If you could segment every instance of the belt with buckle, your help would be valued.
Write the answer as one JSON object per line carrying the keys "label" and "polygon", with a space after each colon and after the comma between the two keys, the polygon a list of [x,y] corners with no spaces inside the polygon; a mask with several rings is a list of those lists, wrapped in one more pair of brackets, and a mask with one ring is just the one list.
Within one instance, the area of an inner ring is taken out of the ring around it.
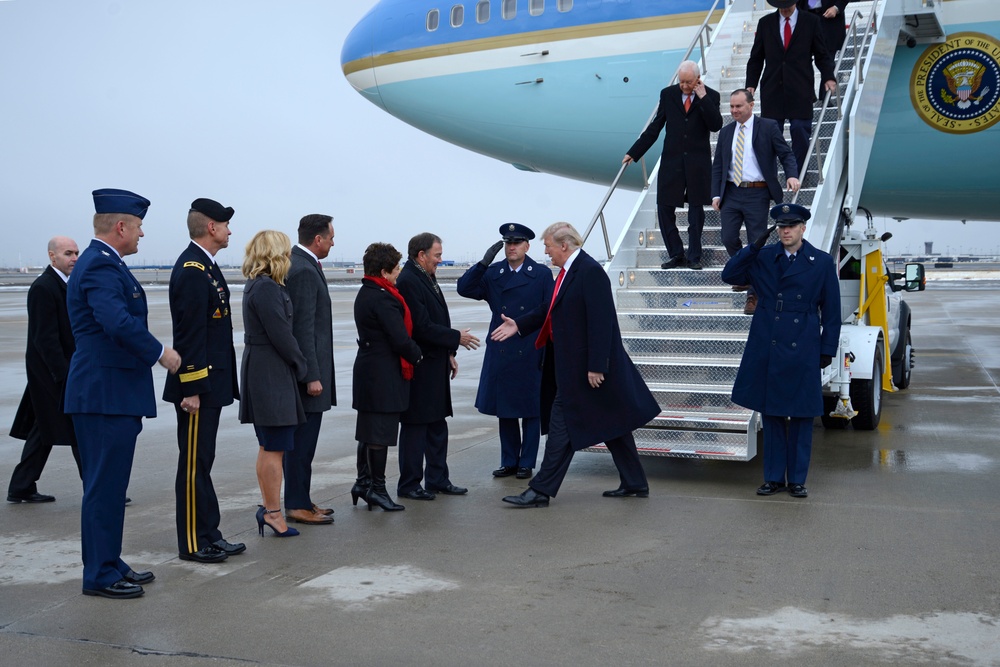
{"label": "belt with buckle", "polygon": [[736,187],[743,188],[766,188],[767,186],[766,181],[741,181]]}

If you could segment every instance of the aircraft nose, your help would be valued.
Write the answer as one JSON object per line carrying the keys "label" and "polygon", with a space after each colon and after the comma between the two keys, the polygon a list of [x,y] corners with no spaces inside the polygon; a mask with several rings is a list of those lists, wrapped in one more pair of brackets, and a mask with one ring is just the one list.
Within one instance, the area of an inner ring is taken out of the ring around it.
{"label": "aircraft nose", "polygon": [[364,97],[384,110],[386,108],[381,99],[374,68],[374,61],[377,15],[380,4],[376,4],[352,29],[345,40],[341,55],[341,64],[342,70],[349,83]]}

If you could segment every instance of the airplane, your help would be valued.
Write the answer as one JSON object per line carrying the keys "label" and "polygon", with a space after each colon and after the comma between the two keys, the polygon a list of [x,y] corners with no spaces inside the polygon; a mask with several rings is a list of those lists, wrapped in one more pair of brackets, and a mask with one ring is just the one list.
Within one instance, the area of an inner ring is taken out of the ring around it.
{"label": "airplane", "polygon": [[[509,163],[521,170],[548,173],[594,183],[610,184],[620,168],[621,158],[653,112],[660,89],[669,82],[687,48],[702,26],[719,22],[728,0],[442,0],[380,0],[355,26],[343,44],[340,64],[349,82],[365,98],[406,123],[456,145]],[[903,26],[893,57],[859,203],[879,216],[1000,221],[1000,188],[995,187],[993,171],[1000,146],[1000,3],[995,0],[890,0],[904,13],[917,4],[936,9],[943,35],[924,36],[925,25],[910,18]],[[639,168],[624,173],[620,185],[638,191],[647,181]],[[702,76],[709,86],[720,87],[721,73],[709,71]],[[849,4],[844,18],[849,20],[854,9]]]}

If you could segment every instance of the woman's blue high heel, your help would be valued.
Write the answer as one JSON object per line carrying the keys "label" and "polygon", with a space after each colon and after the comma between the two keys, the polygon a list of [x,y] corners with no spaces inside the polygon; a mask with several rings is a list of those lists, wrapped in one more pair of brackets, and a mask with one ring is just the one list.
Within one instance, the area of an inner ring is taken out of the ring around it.
{"label": "woman's blue high heel", "polygon": [[274,526],[266,522],[264,517],[268,514],[280,513],[280,509],[267,510],[262,506],[257,510],[256,517],[260,536],[264,536],[264,525],[268,526],[274,533],[276,537],[288,537],[295,536],[300,534],[297,529],[289,527],[283,532],[279,532]]}

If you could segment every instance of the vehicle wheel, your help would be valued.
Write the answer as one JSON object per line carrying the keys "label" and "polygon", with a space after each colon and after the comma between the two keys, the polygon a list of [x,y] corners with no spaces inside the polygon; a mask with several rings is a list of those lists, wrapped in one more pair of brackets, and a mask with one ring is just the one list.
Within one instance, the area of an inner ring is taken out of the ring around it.
{"label": "vehicle wheel", "polygon": [[853,407],[859,413],[851,420],[856,430],[874,430],[879,425],[882,406],[882,376],[884,368],[884,361],[883,352],[884,344],[880,338],[876,346],[872,371],[872,376],[871,380],[859,379],[852,381],[850,391]]}
{"label": "vehicle wheel", "polygon": [[851,422],[850,420],[829,416],[829,413],[835,409],[838,400],[838,396],[823,396],[823,412],[821,416],[821,421],[824,427],[829,430],[843,430],[847,428]]}
{"label": "vehicle wheel", "polygon": [[909,387],[911,379],[912,361],[913,351],[909,326],[907,326],[903,343],[903,347],[901,357],[898,364],[894,365],[893,380],[897,388],[901,390]]}

